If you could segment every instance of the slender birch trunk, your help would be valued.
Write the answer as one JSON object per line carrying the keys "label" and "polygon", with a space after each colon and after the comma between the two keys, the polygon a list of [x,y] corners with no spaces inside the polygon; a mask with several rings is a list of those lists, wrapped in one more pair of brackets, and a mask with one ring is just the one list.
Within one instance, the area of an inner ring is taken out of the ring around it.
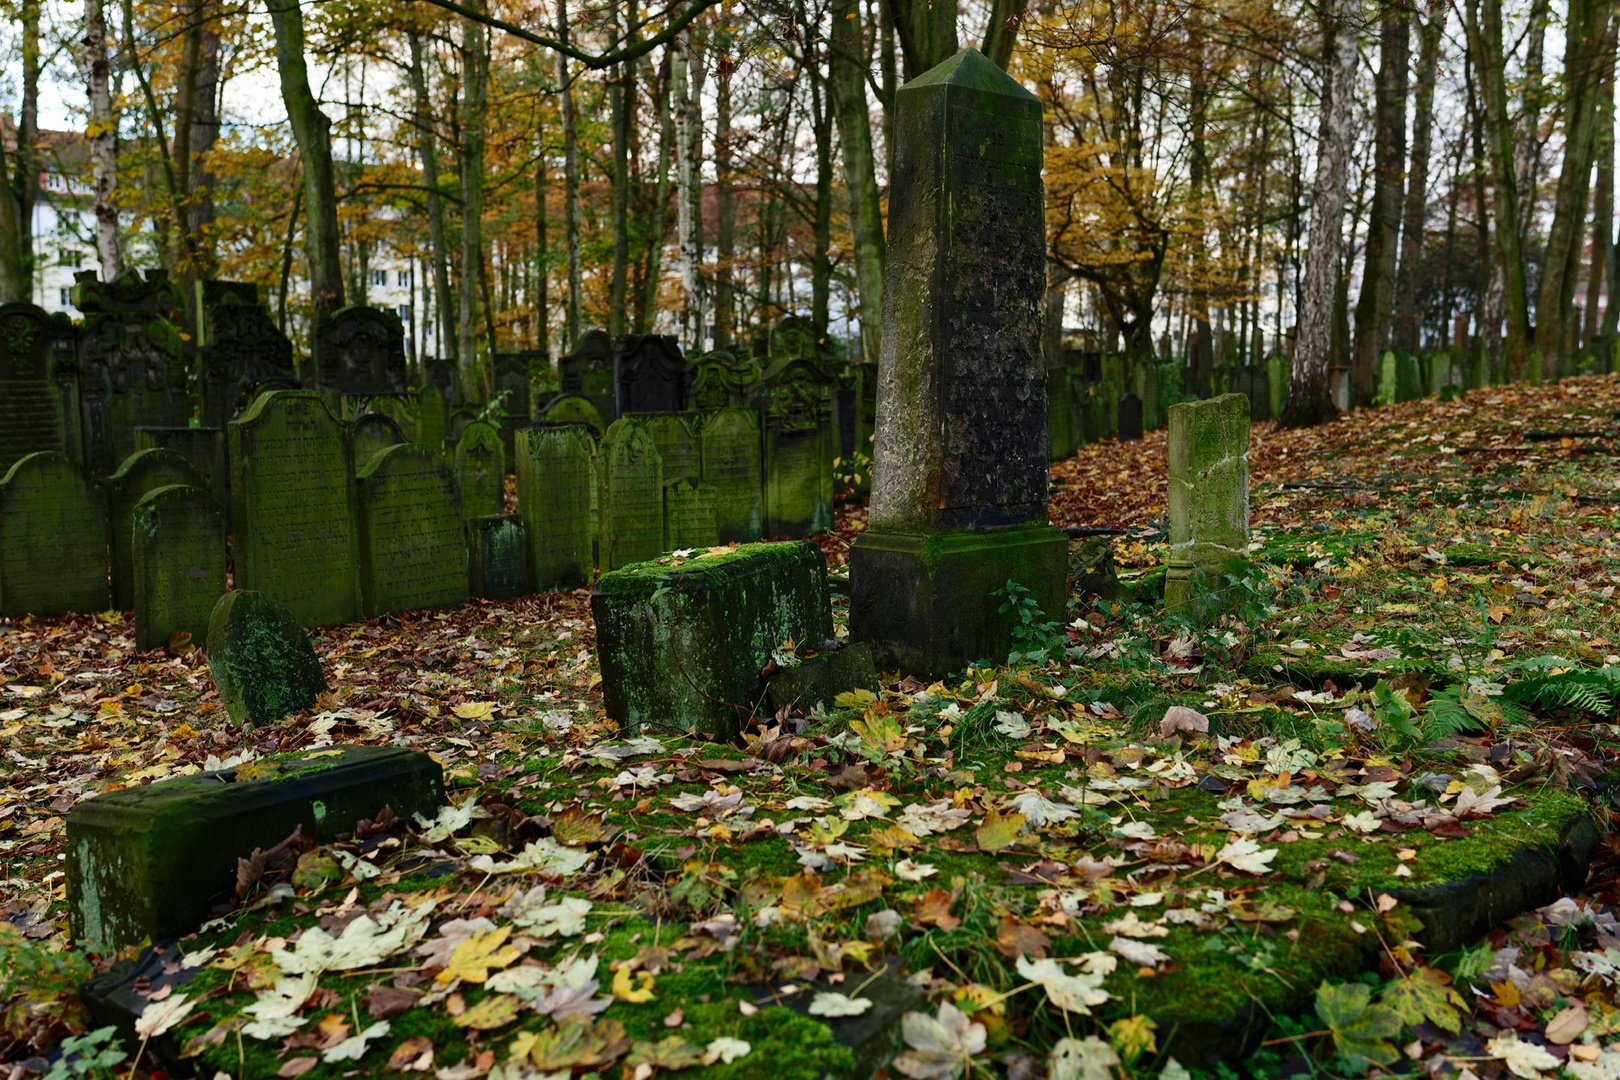
{"label": "slender birch trunk", "polygon": [[458,336],[456,330],[456,306],[450,285],[449,252],[441,191],[435,120],[429,98],[423,47],[420,35],[413,31],[408,36],[411,53],[410,77],[414,99],[415,121],[418,139],[418,155],[422,169],[429,223],[429,233],[432,250],[433,298],[439,328],[436,338],[445,355],[441,357],[459,368]]}
{"label": "slender birch trunk", "polygon": [[109,281],[117,277],[122,269],[117,213],[113,198],[116,187],[116,119],[113,114],[111,88],[111,68],[107,47],[107,24],[103,0],[85,0],[84,34],[81,40],[82,60],[89,92],[89,120],[87,133],[93,170],[95,237],[101,280]]}

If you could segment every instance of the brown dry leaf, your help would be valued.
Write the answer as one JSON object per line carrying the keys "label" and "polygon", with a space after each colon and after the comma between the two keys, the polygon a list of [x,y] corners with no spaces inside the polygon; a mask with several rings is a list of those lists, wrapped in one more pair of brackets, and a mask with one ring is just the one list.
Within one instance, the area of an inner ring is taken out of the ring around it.
{"label": "brown dry leaf", "polygon": [[997,950],[1009,959],[1015,959],[1024,955],[1031,955],[1037,958],[1044,958],[1051,946],[1050,938],[1037,928],[1023,924],[1010,916],[1004,916],[999,923],[997,938]]}
{"label": "brown dry leaf", "polygon": [[1160,724],[1161,736],[1167,738],[1179,732],[1207,734],[1209,730],[1209,721],[1207,716],[1189,707],[1176,705],[1168,708]]}
{"label": "brown dry leaf", "polygon": [[434,1057],[434,1048],[431,1040],[423,1036],[413,1036],[401,1042],[394,1050],[387,1063],[389,1069],[402,1072],[426,1072],[432,1070]]}
{"label": "brown dry leaf", "polygon": [[1558,1044],[1569,1044],[1581,1035],[1589,1025],[1589,1016],[1586,1006],[1578,1001],[1561,1010],[1549,1023],[1545,1030],[1545,1037],[1548,1042]]}
{"label": "brown dry leaf", "polygon": [[373,1019],[385,1019],[406,1011],[415,1005],[420,995],[416,992],[389,986],[375,987],[365,998],[364,1002],[369,1016]]}
{"label": "brown dry leaf", "polygon": [[961,921],[949,913],[956,899],[956,894],[940,889],[932,889],[917,899],[912,916],[913,923],[923,926],[933,926],[943,930],[950,930],[960,925]]}
{"label": "brown dry leaf", "polygon": [[277,1071],[276,1076],[283,1078],[291,1078],[300,1076],[309,1071],[321,1062],[319,1057],[310,1056],[289,1059],[284,1062]]}

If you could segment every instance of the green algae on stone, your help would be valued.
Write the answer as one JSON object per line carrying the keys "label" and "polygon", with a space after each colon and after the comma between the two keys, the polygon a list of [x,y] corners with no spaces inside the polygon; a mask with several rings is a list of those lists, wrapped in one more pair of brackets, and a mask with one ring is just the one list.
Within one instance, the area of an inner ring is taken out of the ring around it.
{"label": "green algae on stone", "polygon": [[467,524],[469,590],[472,596],[493,600],[507,600],[526,595],[529,591],[527,528],[524,519],[517,515],[494,515],[470,520]]}
{"label": "green algae on stone", "polygon": [[1179,607],[1195,599],[1235,561],[1247,556],[1249,475],[1246,453],[1250,434],[1249,402],[1242,394],[1227,394],[1210,400],[1178,404],[1170,409],[1168,498],[1167,507],[1170,552],[1165,591],[1166,607]]}
{"label": "green algae on stone", "polygon": [[581,394],[565,392],[550,399],[541,412],[540,419],[547,421],[560,422],[578,421],[588,425],[597,440],[603,436],[607,428],[602,409],[591,398]]}
{"label": "green algae on stone", "polygon": [[364,610],[369,618],[402,610],[442,607],[464,602],[468,595],[466,539],[463,532],[462,501],[456,478],[444,461],[424,445],[406,443],[387,447],[374,455],[361,469],[356,479],[360,531],[359,557]]}
{"label": "green algae on stone", "polygon": [[464,519],[503,513],[505,485],[504,450],[500,430],[486,421],[476,420],[466,425],[456,442],[454,454],[454,473],[461,490],[462,514]]}
{"label": "green algae on stone", "polygon": [[604,573],[651,559],[668,550],[664,534],[664,489],[662,460],[656,443],[642,418],[625,417],[615,421],[604,436],[599,454],[599,495],[598,532],[599,568]]}
{"label": "green algae on stone", "polygon": [[127,456],[115,472],[103,482],[107,505],[108,541],[112,574],[112,603],[117,610],[128,611],[134,607],[134,563],[131,530],[135,505],[148,493],[165,486],[176,485],[204,488],[207,482],[185,457],[170,449],[141,449]]}
{"label": "green algae on stone", "polygon": [[525,524],[528,572],[532,588],[539,591],[569,588],[588,582],[592,575],[592,510],[596,480],[594,459],[595,447],[590,428],[583,423],[545,422],[516,431],[514,438],[518,512]]}
{"label": "green algae on stone", "polygon": [[329,686],[304,629],[290,613],[266,594],[249,590],[237,590],[225,594],[214,607],[207,631],[208,661],[221,701],[234,723],[272,724],[293,712],[310,707]]}
{"label": "green algae on stone", "polygon": [[761,446],[758,414],[750,409],[727,407],[704,417],[699,426],[699,456],[702,482],[713,490],[718,539],[719,543],[746,543],[756,541],[763,535],[763,520]]}
{"label": "green algae on stone", "polygon": [[38,452],[18,459],[0,480],[0,615],[8,618],[39,617],[105,611],[109,601],[106,524],[103,495],[81,467],[59,452]]}
{"label": "green algae on stone", "polygon": [[702,549],[719,544],[713,488],[687,479],[679,479],[666,485],[664,493],[665,519],[665,544],[671,550]]}
{"label": "green algae on stone", "polygon": [[226,590],[226,540],[224,524],[217,504],[208,492],[195,486],[170,485],[148,492],[134,507],[132,517],[133,566],[132,571],[136,649],[160,649],[183,631],[198,645],[205,643],[213,608]]}

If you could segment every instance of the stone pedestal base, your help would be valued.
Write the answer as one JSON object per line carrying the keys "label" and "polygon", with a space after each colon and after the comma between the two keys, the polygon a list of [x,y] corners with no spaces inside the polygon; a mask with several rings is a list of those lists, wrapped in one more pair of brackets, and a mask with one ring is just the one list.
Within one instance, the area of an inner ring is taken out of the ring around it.
{"label": "stone pedestal base", "polygon": [[998,610],[1005,598],[999,594],[1011,579],[1027,589],[1050,621],[1063,620],[1069,539],[1059,528],[1040,524],[995,530],[961,530],[922,535],[870,530],[858,536],[850,551],[850,628],[852,640],[869,642],[878,670],[898,670],[929,681],[944,677],[977,660],[1004,663],[1010,650],[1010,626]]}

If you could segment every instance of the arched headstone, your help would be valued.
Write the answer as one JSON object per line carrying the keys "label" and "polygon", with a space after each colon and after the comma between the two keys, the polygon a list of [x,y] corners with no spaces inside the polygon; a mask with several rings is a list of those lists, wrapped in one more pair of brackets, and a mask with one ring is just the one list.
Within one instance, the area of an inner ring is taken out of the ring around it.
{"label": "arched headstone", "polygon": [[51,371],[53,325],[44,309],[25,303],[0,304],[0,476],[22,457],[34,452],[64,449],[64,432]]}
{"label": "arched headstone", "polygon": [[12,618],[106,611],[109,601],[105,512],[102,494],[83,469],[58,451],[30,454],[15,462],[0,481],[0,616]]}
{"label": "arched headstone", "polygon": [[762,534],[762,486],[760,433],[757,413],[750,409],[728,408],[704,417],[699,427],[700,467],[702,482],[713,490],[718,540],[722,543],[744,543],[758,540]]}
{"label": "arched headstone", "polygon": [[593,572],[591,514],[595,480],[594,443],[589,428],[582,423],[544,423],[520,430],[515,436],[518,512],[525,522],[530,585],[537,591],[569,588],[588,582]]}
{"label": "arched headstone", "polygon": [[656,557],[665,551],[662,464],[657,445],[643,420],[622,417],[609,427],[600,449],[599,514],[599,561],[601,573]]}
{"label": "arched headstone", "polygon": [[468,598],[467,558],[460,492],[456,477],[444,460],[426,447],[409,443],[391,446],[377,452],[357,473],[356,487],[359,512],[361,585],[365,612],[369,618],[406,609],[442,607],[463,602]]}
{"label": "arched headstone", "polygon": [[184,485],[170,485],[147,492],[132,510],[133,596],[136,649],[159,649],[169,644],[177,633],[187,633],[195,644],[205,644],[211,614],[219,598],[226,593],[226,543],[224,523],[216,502],[205,489]]}
{"label": "arched headstone", "polygon": [[135,599],[135,566],[131,528],[136,504],[148,493],[161,487],[176,485],[196,487],[207,490],[208,482],[181,454],[169,449],[143,449],[130,454],[105,482],[108,529],[107,537],[112,573],[112,602],[117,611],[133,610]]}
{"label": "arched headstone", "polygon": [[454,474],[460,486],[463,517],[469,519],[503,513],[505,489],[505,472],[504,455],[499,430],[486,421],[474,421],[465,427],[456,443],[454,458]]}

